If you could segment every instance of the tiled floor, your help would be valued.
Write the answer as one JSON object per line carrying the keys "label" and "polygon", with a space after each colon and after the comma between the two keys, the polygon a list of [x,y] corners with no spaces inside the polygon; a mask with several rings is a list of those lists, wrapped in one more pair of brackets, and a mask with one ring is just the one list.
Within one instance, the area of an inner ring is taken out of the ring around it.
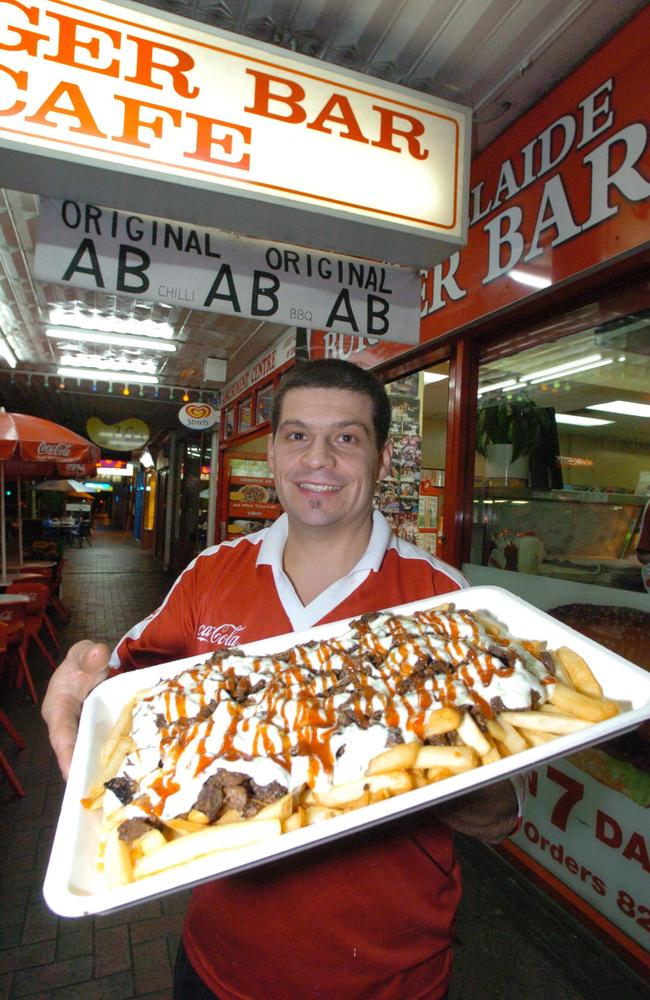
{"label": "tiled floor", "polygon": [[[18,800],[0,774],[0,1000],[129,1000],[169,1000],[171,969],[187,897],[184,893],[103,917],[72,920],[55,917],[44,905],[41,889],[63,788],[39,713],[22,690],[0,690],[3,705],[28,741],[28,748],[18,752],[2,731],[0,743],[27,789],[26,799]],[[456,960],[450,1000],[640,1000],[650,996],[648,986],[598,941],[488,849],[464,840],[459,846],[464,867],[465,895],[457,926]],[[113,641],[156,606],[172,580],[128,535],[97,531],[91,548],[66,550],[64,599],[74,616],[60,631],[64,647],[84,636]],[[37,688],[42,695],[50,672],[45,662],[34,656]]]}

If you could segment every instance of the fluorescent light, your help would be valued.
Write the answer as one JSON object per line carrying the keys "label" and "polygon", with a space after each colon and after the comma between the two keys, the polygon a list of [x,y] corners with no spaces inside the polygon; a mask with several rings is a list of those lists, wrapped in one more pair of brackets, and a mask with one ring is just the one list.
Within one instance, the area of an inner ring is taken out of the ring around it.
{"label": "fluorescent light", "polygon": [[171,339],[174,334],[174,328],[168,323],[147,320],[122,319],[113,315],[107,315],[96,312],[87,313],[78,311],[71,312],[61,307],[55,307],[50,310],[49,316],[51,324],[59,324],[65,327],[75,327],[100,332],[126,334],[163,339]]}
{"label": "fluorescent light", "polygon": [[423,372],[423,381],[425,385],[441,381],[447,379],[450,377],[446,374],[424,371]]}
{"label": "fluorescent light", "polygon": [[0,354],[11,368],[16,368],[17,364],[17,361],[15,356],[4,337],[0,336]]}
{"label": "fluorescent light", "polygon": [[613,423],[613,421],[603,419],[593,418],[569,414],[555,414],[556,423],[560,424],[582,426],[599,426]]}
{"label": "fluorescent light", "polygon": [[[614,358],[607,358],[577,367],[566,370],[554,376],[550,376],[550,378],[568,378],[583,372],[609,365],[613,362]],[[549,375],[533,379],[529,379],[527,384],[530,385],[538,384],[549,380]]]}
{"label": "fluorescent light", "polygon": [[145,350],[156,350],[166,352],[176,352],[176,345],[164,340],[157,340],[147,337],[100,332],[92,330],[77,330],[54,327],[50,327],[45,330],[46,336],[53,339],[104,344],[112,346],[135,347]]}
{"label": "fluorescent light", "polygon": [[109,382],[122,382],[130,384],[151,384],[155,385],[159,383],[159,379],[154,375],[122,371],[116,371],[93,369],[86,369],[82,367],[61,367],[57,369],[57,375],[62,378],[81,378],[94,381],[99,380]]}
{"label": "fluorescent light", "polygon": [[612,413],[634,416],[645,418],[650,418],[650,404],[645,404],[619,400],[615,400],[607,403],[589,405],[587,408]]}
{"label": "fluorescent light", "polygon": [[478,389],[477,395],[482,395],[488,392],[513,387],[518,384],[516,378],[511,378],[506,380],[488,385],[485,385]]}
{"label": "fluorescent light", "polygon": [[156,360],[150,359],[130,359],[122,357],[114,359],[82,354],[76,355],[61,355],[60,362],[61,366],[76,367],[84,369],[92,368],[108,372],[113,372],[117,371],[122,374],[128,372],[134,372],[140,374],[157,374]]}
{"label": "fluorescent light", "polygon": [[508,276],[520,283],[534,288],[541,289],[551,286],[552,282],[550,279],[514,268],[508,272]]}
{"label": "fluorescent light", "polygon": [[549,377],[566,372],[579,366],[585,365],[602,360],[602,354],[594,354],[547,368],[542,369],[520,376],[520,381],[528,381],[540,377]]}

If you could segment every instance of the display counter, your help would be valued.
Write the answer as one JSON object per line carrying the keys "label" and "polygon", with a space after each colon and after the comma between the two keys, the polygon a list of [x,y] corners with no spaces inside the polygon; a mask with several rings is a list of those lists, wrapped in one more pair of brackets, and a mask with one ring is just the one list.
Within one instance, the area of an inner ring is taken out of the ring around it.
{"label": "display counter", "polygon": [[475,487],[471,563],[509,570],[522,569],[519,549],[523,539],[537,538],[539,555],[532,570],[537,574],[555,579],[642,592],[641,567],[634,552],[639,520],[648,496],[584,490],[539,491],[525,488],[502,488],[479,484]]}

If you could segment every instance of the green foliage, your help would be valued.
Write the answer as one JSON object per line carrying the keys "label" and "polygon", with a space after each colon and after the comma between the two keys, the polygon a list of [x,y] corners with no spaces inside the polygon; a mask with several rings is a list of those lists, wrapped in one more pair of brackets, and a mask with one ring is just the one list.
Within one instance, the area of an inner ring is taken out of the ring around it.
{"label": "green foliage", "polygon": [[529,455],[539,442],[546,415],[543,409],[537,407],[533,401],[528,399],[502,399],[497,402],[486,400],[479,408],[477,422],[477,438],[476,451],[485,457],[488,444],[513,444],[512,462],[523,455]]}

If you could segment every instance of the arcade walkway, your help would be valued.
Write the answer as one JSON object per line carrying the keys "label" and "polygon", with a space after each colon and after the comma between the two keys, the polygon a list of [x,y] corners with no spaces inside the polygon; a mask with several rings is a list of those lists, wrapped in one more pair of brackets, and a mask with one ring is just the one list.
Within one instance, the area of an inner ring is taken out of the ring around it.
{"label": "arcade walkway", "polygon": [[[2,704],[28,741],[28,748],[18,752],[4,732],[0,732],[0,744],[28,791],[23,801],[16,798],[0,773],[0,1000],[130,1000],[171,1000],[171,970],[187,898],[183,893],[103,917],[69,920],[55,917],[44,905],[41,889],[63,788],[37,707],[32,706],[24,691],[1,689]],[[650,997],[650,989],[592,935],[528,883],[488,848],[464,840],[459,846],[464,865],[465,895],[458,922],[455,972],[449,1000],[642,1000]],[[65,551],[64,600],[73,613],[70,623],[59,631],[65,647],[86,636],[113,641],[158,604],[172,580],[128,535],[99,530],[93,536],[93,547]],[[43,693],[50,673],[46,663],[33,657],[38,691]]]}

